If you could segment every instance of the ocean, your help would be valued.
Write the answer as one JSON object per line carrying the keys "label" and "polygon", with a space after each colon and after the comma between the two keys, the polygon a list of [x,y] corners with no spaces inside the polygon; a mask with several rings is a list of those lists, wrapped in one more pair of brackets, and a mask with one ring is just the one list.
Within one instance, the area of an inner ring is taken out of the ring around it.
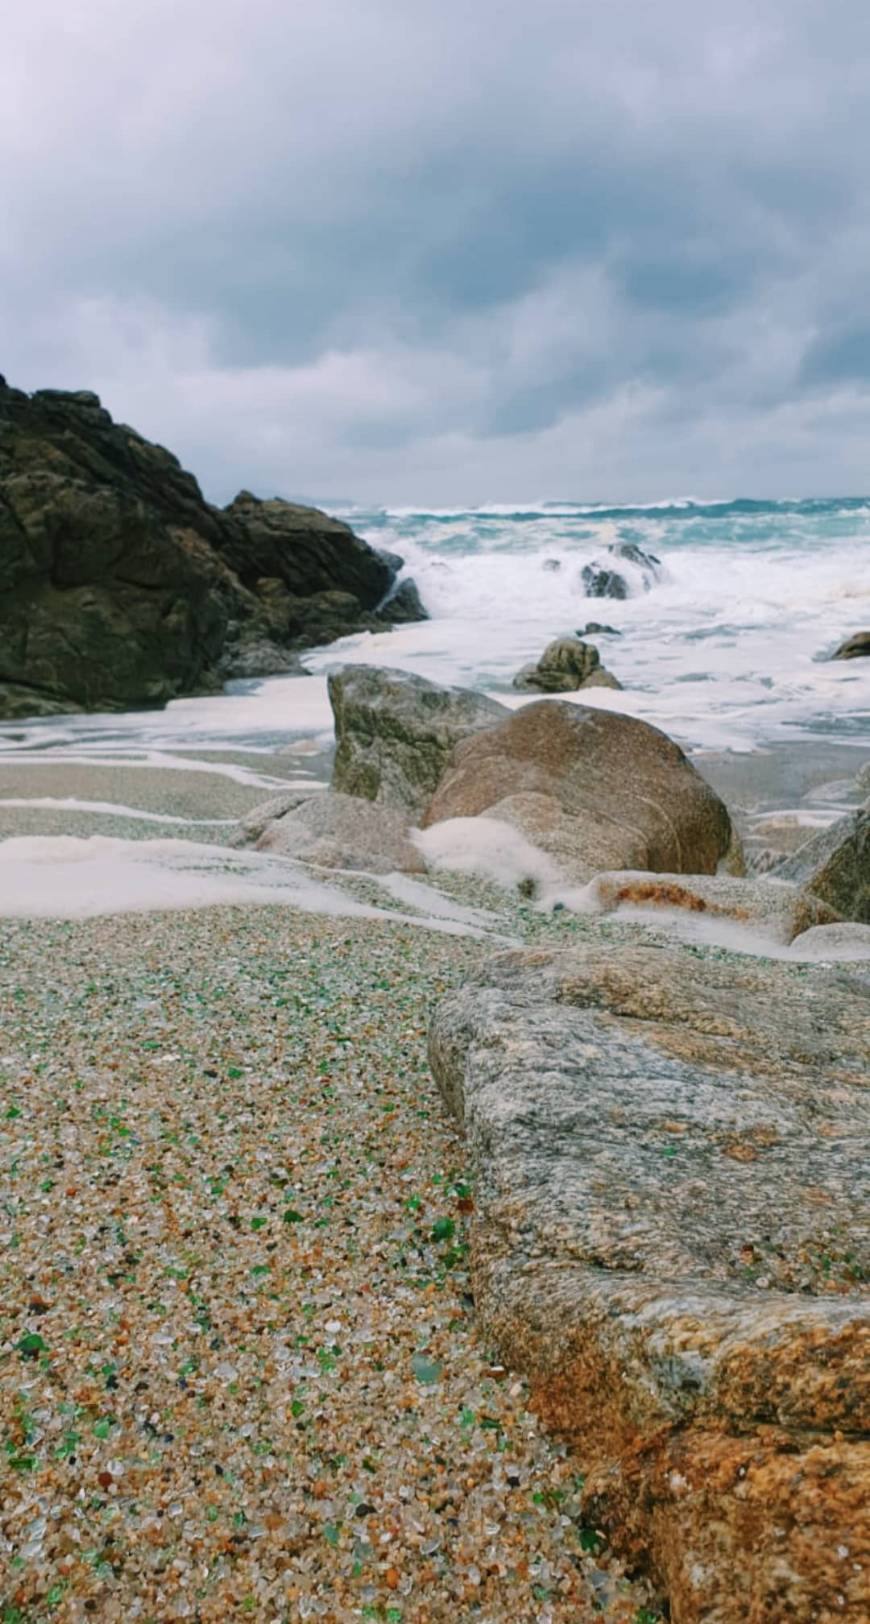
{"label": "ocean", "polygon": [[[361,536],[405,558],[404,574],[416,581],[430,619],[386,632],[353,636],[303,656],[311,675],[235,682],[223,696],[178,700],[161,710],[0,723],[0,913],[75,913],[264,896],[303,904],[296,864],[226,850],[236,817],[279,791],[318,792],[328,779],[333,728],[325,678],[331,669],[351,661],[399,667],[435,680],[485,690],[512,706],[529,700],[511,687],[514,674],[553,638],[598,622],[611,629],[591,637],[623,690],[593,689],[568,697],[584,704],[620,710],[659,726],[684,746],[726,801],[761,866],[866,797],[870,738],[870,660],[832,661],[829,656],[845,636],[870,626],[870,499],[699,503],[688,500],[642,508],[560,503],[464,510],[346,509],[343,515]],[[629,593],[622,599],[588,597],[582,577],[586,565],[617,568]],[[306,881],[306,907],[328,910],[344,904]],[[646,569],[609,551],[627,545],[657,560]]]}
{"label": "ocean", "polygon": [[[0,725],[0,758],[33,754],[80,759],[141,755],[166,766],[184,749],[269,751],[289,734],[323,736],[331,726],[324,677],[330,668],[352,660],[401,667],[440,682],[484,689],[511,701],[513,675],[554,637],[599,621],[617,633],[593,636],[604,662],[624,684],[624,691],[591,690],[581,702],[623,710],[659,726],[691,750],[749,752],[773,743],[818,741],[867,747],[870,737],[870,661],[831,662],[829,656],[844,637],[870,625],[870,497],[792,501],[676,501],[643,507],[561,502],[440,510],[347,508],[339,513],[371,543],[403,555],[406,575],[415,579],[431,619],[383,634],[354,636],[304,656],[316,679],[281,678],[235,683],[223,697],[175,701],[162,711]],[[598,562],[621,570],[631,591],[625,600],[587,597],[581,577],[584,565]],[[607,551],[626,542],[656,556],[661,566],[652,582]]]}

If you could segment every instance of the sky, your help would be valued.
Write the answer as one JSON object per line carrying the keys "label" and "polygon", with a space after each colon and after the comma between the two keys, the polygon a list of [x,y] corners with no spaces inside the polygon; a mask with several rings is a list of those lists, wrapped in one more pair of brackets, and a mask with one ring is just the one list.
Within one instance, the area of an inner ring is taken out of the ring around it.
{"label": "sky", "polygon": [[6,12],[0,68],[0,370],[17,387],[94,388],[115,416],[174,449],[216,502],[242,487],[314,500],[438,506],[554,498],[613,501],[866,493],[870,488],[870,14],[866,0],[299,0],[32,0]]}

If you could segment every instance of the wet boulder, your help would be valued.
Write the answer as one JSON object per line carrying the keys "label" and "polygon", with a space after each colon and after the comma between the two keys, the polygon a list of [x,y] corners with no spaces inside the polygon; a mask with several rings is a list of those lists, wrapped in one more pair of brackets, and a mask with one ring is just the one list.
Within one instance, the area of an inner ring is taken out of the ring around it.
{"label": "wet boulder", "polygon": [[630,912],[682,916],[715,925],[725,922],[756,933],[773,943],[787,945],[804,932],[837,924],[838,914],[818,898],[795,884],[756,876],[748,878],[725,874],[688,876],[672,874],[620,871],[598,874],[589,886],[589,904],[604,913]]}
{"label": "wet boulder", "polygon": [[429,618],[415,581],[409,578],[402,580],[396,588],[379,607],[377,611],[378,619],[388,626],[419,622]]}
{"label": "wet boulder", "polygon": [[[621,599],[629,598],[635,585],[647,592],[661,573],[661,562],[656,555],[646,552],[634,543],[621,542],[607,546],[608,562],[594,561],[581,570],[581,581],[586,597]],[[628,571],[615,567],[619,563],[628,566]]]}
{"label": "wet boulder", "polygon": [[328,685],[334,719],[336,747],[332,786],[335,791],[397,808],[416,819],[431,799],[458,742],[502,721],[509,713],[496,701],[464,689],[442,687],[404,671],[351,664],[330,675]]}
{"label": "wet boulder", "polygon": [[712,874],[733,849],[732,826],[725,806],[675,743],[659,730],[630,716],[549,698],[526,705],[486,731],[457,743],[450,762],[422,817],[423,828],[449,819],[487,816],[516,826],[534,846],[548,854],[567,878],[584,883],[600,870],[628,868],[675,873]]}
{"label": "wet boulder", "polygon": [[314,794],[266,823],[255,842],[258,850],[296,858],[317,867],[378,873],[400,872],[421,873],[426,869],[423,857],[409,839],[409,821],[406,815],[395,809],[332,792]]}
{"label": "wet boulder", "polygon": [[629,589],[627,581],[619,572],[596,563],[591,563],[584,566],[581,572],[581,581],[585,595],[591,598],[606,598],[623,600],[629,597]]}
{"label": "wet boulder", "polygon": [[870,657],[870,631],[862,631],[852,635],[839,646],[832,657],[833,659],[846,660],[857,658]]}
{"label": "wet boulder", "polygon": [[607,686],[617,688],[621,686],[615,677],[601,666],[599,651],[595,646],[573,637],[565,637],[554,640],[547,646],[537,663],[524,666],[513,680],[513,686],[520,691],[534,691],[544,693],[555,693],[575,691],[590,686]]}

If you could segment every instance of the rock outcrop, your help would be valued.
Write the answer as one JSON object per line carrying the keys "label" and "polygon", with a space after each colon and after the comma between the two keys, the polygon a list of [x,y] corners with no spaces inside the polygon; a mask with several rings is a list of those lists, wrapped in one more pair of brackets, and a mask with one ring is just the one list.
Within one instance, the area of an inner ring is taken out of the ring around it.
{"label": "rock outcrop", "polygon": [[652,913],[678,913],[714,923],[722,920],[762,935],[772,942],[787,945],[802,933],[839,922],[837,913],[815,896],[793,884],[769,878],[743,878],[726,874],[691,876],[671,874],[622,871],[598,874],[589,886],[589,901],[604,914],[629,909]]}
{"label": "rock outcrop", "polygon": [[842,922],[815,926],[800,934],[793,943],[796,952],[819,962],[835,962],[839,960],[865,960],[867,969],[870,969],[870,925],[856,922]]}
{"label": "rock outcrop", "polygon": [[383,627],[376,610],[395,585],[395,567],[340,522],[310,508],[242,493],[226,511],[205,502],[197,483],[171,453],[113,420],[93,393],[43,390],[31,396],[0,384],[0,716],[158,705],[181,693],[218,691],[225,678],[300,668],[293,652],[363,627]]}
{"label": "rock outcrop", "polygon": [[585,595],[592,598],[605,598],[623,600],[629,597],[629,586],[624,576],[614,569],[595,562],[584,566],[581,572],[581,582]]}
{"label": "rock outcrop", "polygon": [[629,566],[628,574],[610,564],[595,560],[582,568],[581,583],[586,596],[597,598],[625,599],[631,595],[632,585],[636,582],[642,591],[648,591],[661,572],[661,562],[655,555],[647,553],[636,544],[622,542],[608,546],[607,551],[609,557]]}
{"label": "rock outcrop", "polygon": [[399,625],[419,622],[429,618],[421,599],[416,583],[411,579],[403,579],[378,608],[378,617],[381,622],[388,625]]}
{"label": "rock outcrop", "polygon": [[584,1509],[589,1526],[606,1529],[632,1563],[648,1563],[669,1597],[673,1624],[808,1623],[865,1616],[868,1488],[868,1313],[860,1282],[866,1263],[867,1224],[860,1198],[870,1064],[870,994],[858,976],[686,948],[592,944],[580,951],[525,950],[503,955],[438,1007],[430,1034],[430,1062],[445,1100],[464,1125],[476,1181],[472,1252],[476,1308],[488,1343],[530,1380],[533,1403],[546,1424],[569,1438],[585,1476]]}
{"label": "rock outcrop", "polygon": [[693,874],[714,873],[732,849],[731,823],[724,804],[691,765],[679,747],[658,730],[631,717],[556,700],[542,700],[523,707],[484,732],[456,744],[451,763],[421,818],[423,828],[448,819],[474,817],[482,813],[519,828],[534,845],[550,855],[567,878],[583,883],[602,870],[622,868]]}
{"label": "rock outcrop", "polygon": [[849,814],[824,830],[819,831],[776,867],[775,877],[799,885],[825,902],[843,919],[870,923],[870,805]]}
{"label": "rock outcrop", "polygon": [[403,671],[350,664],[330,676],[328,686],[334,718],[336,749],[332,783],[334,791],[395,807],[415,820],[431,800],[458,741],[496,725],[509,715],[506,708],[484,696],[467,690],[441,687]]}
{"label": "rock outcrop", "polygon": [[537,663],[524,666],[513,680],[513,687],[521,691],[555,693],[575,691],[592,686],[600,686],[618,689],[622,686],[615,677],[601,665],[599,652],[595,646],[573,637],[563,637],[552,641],[544,651]]}
{"label": "rock outcrop", "polygon": [[864,657],[870,657],[870,631],[862,631],[854,634],[843,642],[835,652],[832,658],[845,660]]}
{"label": "rock outcrop", "polygon": [[290,810],[269,821],[256,840],[257,849],[300,859],[315,866],[383,873],[394,872],[423,873],[426,866],[422,855],[409,839],[407,817],[398,810],[330,791],[309,796]]}

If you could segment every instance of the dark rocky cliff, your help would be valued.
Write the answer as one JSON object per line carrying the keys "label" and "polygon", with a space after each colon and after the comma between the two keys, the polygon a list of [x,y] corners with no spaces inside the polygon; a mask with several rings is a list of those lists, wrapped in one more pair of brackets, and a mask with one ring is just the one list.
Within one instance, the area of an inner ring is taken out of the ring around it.
{"label": "dark rocky cliff", "polygon": [[298,668],[297,651],[361,629],[379,629],[399,619],[414,594],[377,613],[394,588],[397,561],[373,550],[346,525],[312,508],[241,494],[223,511],[205,502],[196,480],[170,452],[114,421],[93,393],[44,390],[28,395],[0,381],[0,717],[157,705],[184,693],[217,692],[227,677],[261,675]]}

